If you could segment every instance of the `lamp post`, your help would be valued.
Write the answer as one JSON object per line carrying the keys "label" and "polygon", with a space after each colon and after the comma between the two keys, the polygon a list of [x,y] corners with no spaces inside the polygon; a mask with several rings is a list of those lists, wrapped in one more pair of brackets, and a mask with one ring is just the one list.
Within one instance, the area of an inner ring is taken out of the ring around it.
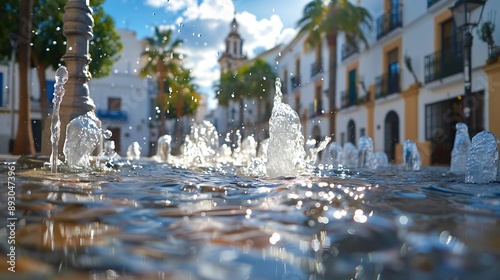
{"label": "lamp post", "polygon": [[[471,90],[472,80],[471,82],[472,77],[471,48],[472,50],[473,37],[471,33],[472,29],[476,27],[480,21],[486,0],[457,0],[454,5],[450,7],[456,27],[461,31],[463,38],[463,56],[464,78],[464,109],[465,121],[470,128],[470,110],[467,106],[472,94]],[[479,13],[474,13],[472,12],[478,8],[480,9]],[[467,111],[469,114],[466,114]]]}

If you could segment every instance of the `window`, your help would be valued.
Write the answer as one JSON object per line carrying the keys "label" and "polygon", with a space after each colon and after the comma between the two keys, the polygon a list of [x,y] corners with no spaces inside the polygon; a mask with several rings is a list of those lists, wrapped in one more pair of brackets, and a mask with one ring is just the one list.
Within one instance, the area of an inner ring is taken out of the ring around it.
{"label": "window", "polygon": [[396,48],[388,52],[387,56],[388,62],[388,72],[387,70],[388,75],[387,80],[388,78],[388,85],[387,83],[388,89],[387,94],[393,93],[395,92],[399,92],[399,63],[398,56],[399,52],[398,48]]}
{"label": "window", "polygon": [[348,86],[349,86],[348,90],[349,94],[348,103],[350,105],[355,105],[357,101],[357,92],[356,79],[357,77],[356,72],[356,68],[349,71],[349,82]]}
{"label": "window", "polygon": [[121,98],[108,97],[108,110],[111,111],[121,111]]}
{"label": "window", "polygon": [[321,95],[322,91],[322,87],[321,85],[317,85],[315,90],[315,94],[313,106],[314,106],[314,111],[315,115],[321,115],[322,113],[323,108],[322,107],[322,97]]}
{"label": "window", "polygon": [[451,52],[456,53],[461,51],[461,45],[458,38],[454,22],[452,18],[445,21],[441,24],[441,43],[443,55],[446,52]]}

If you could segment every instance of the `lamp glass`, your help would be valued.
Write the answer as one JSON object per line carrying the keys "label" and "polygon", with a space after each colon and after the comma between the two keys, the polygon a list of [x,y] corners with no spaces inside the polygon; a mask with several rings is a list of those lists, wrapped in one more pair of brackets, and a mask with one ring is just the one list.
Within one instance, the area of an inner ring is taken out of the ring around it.
{"label": "lamp glass", "polygon": [[[452,12],[456,27],[460,29],[465,29],[465,28],[477,26],[481,18],[484,7],[486,0],[457,0],[454,5],[450,9]],[[477,14],[472,12],[478,8],[482,9]]]}

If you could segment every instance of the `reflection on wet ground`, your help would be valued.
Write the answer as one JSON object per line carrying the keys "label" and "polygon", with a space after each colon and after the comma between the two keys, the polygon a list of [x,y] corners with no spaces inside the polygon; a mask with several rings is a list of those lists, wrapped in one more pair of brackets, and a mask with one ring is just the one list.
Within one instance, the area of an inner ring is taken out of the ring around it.
{"label": "reflection on wet ground", "polygon": [[[1,220],[0,241],[2,251],[0,279],[259,279],[496,279],[500,273],[500,182],[482,185],[463,184],[463,176],[450,175],[445,168],[425,169],[419,172],[405,172],[395,167],[377,172],[362,170],[358,173],[322,172],[317,176],[271,179],[247,178],[235,175],[229,170],[202,169],[190,170],[163,165],[146,164],[123,166],[120,171],[107,173],[54,175],[42,170],[16,170],[16,275],[7,271],[8,235],[6,219]],[[0,205],[3,216],[7,218],[7,192],[2,192]],[[7,190],[7,165],[1,164],[3,187]]]}

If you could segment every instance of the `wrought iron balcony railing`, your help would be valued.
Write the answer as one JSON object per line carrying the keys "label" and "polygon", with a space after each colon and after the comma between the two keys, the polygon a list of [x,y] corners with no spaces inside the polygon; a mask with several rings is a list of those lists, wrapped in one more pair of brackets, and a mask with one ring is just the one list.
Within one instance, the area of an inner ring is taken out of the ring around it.
{"label": "wrought iron balcony railing", "polygon": [[427,83],[450,76],[459,73],[463,71],[463,58],[462,53],[460,49],[456,51],[450,50],[442,50],[425,56],[424,63],[424,75],[425,83]]}
{"label": "wrought iron balcony railing", "polygon": [[341,91],[341,109],[347,108],[353,106],[358,105],[357,89],[350,89],[348,90]]}
{"label": "wrought iron balcony railing", "polygon": [[311,78],[318,74],[323,72],[323,66],[320,61],[318,61],[311,64]]}
{"label": "wrought iron balcony railing", "polygon": [[380,16],[377,20],[376,27],[377,25],[377,39],[379,39],[386,35],[393,30],[397,28],[402,26],[402,14],[401,9],[398,8],[384,14]]}
{"label": "wrought iron balcony railing", "polygon": [[128,115],[127,113],[123,111],[105,110],[98,110],[96,111],[98,118],[105,120],[115,121],[126,122],[128,121]]}
{"label": "wrought iron balcony railing", "polygon": [[359,52],[359,48],[357,46],[350,44],[343,44],[341,50],[341,60],[343,61],[349,57]]}
{"label": "wrought iron balcony railing", "polygon": [[427,8],[429,8],[438,2],[442,0],[427,0]]}
{"label": "wrought iron balcony railing", "polygon": [[390,73],[386,73],[375,78],[375,97],[376,99],[385,97],[393,94],[400,93],[400,87],[401,89],[400,80],[400,73],[398,72],[394,72]]}
{"label": "wrought iron balcony railing", "polygon": [[296,76],[291,78],[292,88],[293,89],[297,88],[301,86],[301,79],[300,75],[298,75]]}

